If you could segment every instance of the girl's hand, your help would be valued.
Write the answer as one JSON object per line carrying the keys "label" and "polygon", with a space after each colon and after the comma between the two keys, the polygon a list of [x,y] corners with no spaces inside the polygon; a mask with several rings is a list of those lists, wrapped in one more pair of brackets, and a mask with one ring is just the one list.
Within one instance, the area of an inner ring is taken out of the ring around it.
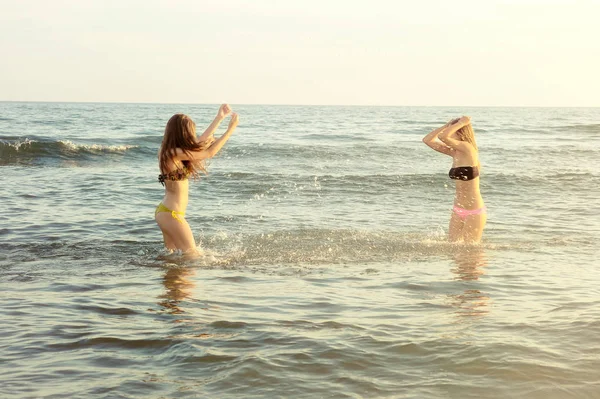
{"label": "girl's hand", "polygon": [[469,116],[462,116],[458,121],[458,123],[462,126],[466,126],[470,124],[471,122],[471,120]]}
{"label": "girl's hand", "polygon": [[227,117],[232,112],[231,107],[227,104],[222,104],[219,109],[217,116],[218,118],[223,119]]}
{"label": "girl's hand", "polygon": [[237,113],[232,113],[231,116],[228,129],[235,129],[235,127],[237,127],[239,121],[239,117]]}
{"label": "girl's hand", "polygon": [[450,121],[445,125],[446,127],[451,126],[459,122],[460,118],[455,118]]}

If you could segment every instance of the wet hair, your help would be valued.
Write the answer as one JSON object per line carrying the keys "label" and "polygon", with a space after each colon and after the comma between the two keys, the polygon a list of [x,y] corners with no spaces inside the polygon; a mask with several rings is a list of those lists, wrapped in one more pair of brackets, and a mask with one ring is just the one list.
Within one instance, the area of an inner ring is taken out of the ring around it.
{"label": "wet hair", "polygon": [[474,131],[471,124],[467,124],[469,125],[464,126],[457,131],[457,137],[462,141],[468,142],[469,143],[478,151],[477,145],[476,143]]}
{"label": "wet hair", "polygon": [[[162,173],[168,173],[172,171],[166,169],[170,160],[172,162],[176,152],[176,148],[180,148],[187,154],[191,156],[190,152],[206,149],[211,145],[214,139],[201,142],[198,142],[196,136],[196,125],[190,117],[184,114],[175,114],[168,120],[165,130],[159,154],[159,166]],[[192,176],[197,177],[200,172],[207,174],[204,161],[197,162],[187,161],[182,161],[183,165]]]}

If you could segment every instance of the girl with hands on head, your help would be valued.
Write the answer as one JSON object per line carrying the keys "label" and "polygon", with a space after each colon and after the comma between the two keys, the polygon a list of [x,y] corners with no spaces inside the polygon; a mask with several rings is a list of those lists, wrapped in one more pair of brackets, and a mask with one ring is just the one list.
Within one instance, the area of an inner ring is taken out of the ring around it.
{"label": "girl with hands on head", "polygon": [[487,219],[487,211],[480,192],[480,166],[479,155],[471,122],[469,116],[463,116],[447,123],[441,127],[432,131],[423,138],[423,142],[431,148],[453,158],[452,167],[449,172],[449,177],[457,182],[453,210],[451,216],[449,228],[449,240],[455,242],[476,243],[480,242]]}
{"label": "girl with hands on head", "polygon": [[[182,114],[174,114],[167,123],[162,143],[158,155],[160,173],[158,180],[165,188],[165,195],[162,201],[155,210],[155,220],[161,229],[165,245],[168,250],[180,250],[186,253],[199,253],[190,227],[185,218],[189,192],[189,177],[198,177],[200,173],[206,173],[205,160],[213,157],[220,151],[237,127],[239,119],[237,114],[233,113],[229,105],[224,104],[219,107],[217,115],[201,136],[196,137],[196,125],[189,116]],[[213,136],[216,130],[223,121],[229,114],[231,116],[229,124],[225,133],[216,140]]]}

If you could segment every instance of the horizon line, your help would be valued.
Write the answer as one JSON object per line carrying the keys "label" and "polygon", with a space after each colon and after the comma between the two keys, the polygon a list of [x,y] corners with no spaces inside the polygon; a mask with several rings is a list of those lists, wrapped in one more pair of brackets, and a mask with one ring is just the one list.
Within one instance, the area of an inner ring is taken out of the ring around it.
{"label": "horizon line", "polygon": [[[329,107],[424,107],[453,108],[460,107],[471,108],[600,108],[600,105],[596,106],[570,105],[395,105],[373,104],[319,104],[287,103],[273,104],[267,103],[227,103],[230,104],[245,106],[304,106],[308,107],[312,106]],[[196,103],[190,102],[155,102],[151,101],[147,102],[129,101],[70,101],[48,100],[0,100],[0,103],[44,103],[67,104],[112,104],[151,105],[218,105],[222,102],[200,102]]]}

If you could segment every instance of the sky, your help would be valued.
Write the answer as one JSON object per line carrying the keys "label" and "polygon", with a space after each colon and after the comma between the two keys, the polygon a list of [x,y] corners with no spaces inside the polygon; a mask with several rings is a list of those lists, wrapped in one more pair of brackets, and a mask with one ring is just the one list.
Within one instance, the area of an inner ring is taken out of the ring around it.
{"label": "sky", "polygon": [[285,0],[0,0],[0,101],[31,101],[280,104],[453,106],[600,106],[600,0]]}

